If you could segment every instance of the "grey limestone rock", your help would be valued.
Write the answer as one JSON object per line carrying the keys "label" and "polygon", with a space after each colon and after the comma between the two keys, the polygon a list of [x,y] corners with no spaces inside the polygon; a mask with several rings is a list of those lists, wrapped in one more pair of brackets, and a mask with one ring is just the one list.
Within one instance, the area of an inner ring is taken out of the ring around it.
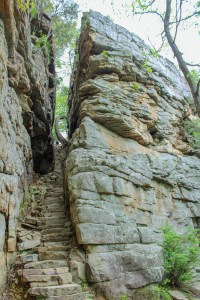
{"label": "grey limestone rock", "polygon": [[151,299],[138,294],[141,288],[161,281],[163,274],[162,248],[158,245],[162,240],[160,227],[167,222],[183,233],[185,226],[198,226],[200,217],[199,202],[200,189],[199,185],[200,171],[200,161],[198,157],[187,155],[188,144],[182,139],[181,122],[190,109],[191,97],[187,84],[174,65],[164,58],[149,57],[149,64],[152,68],[152,73],[148,73],[144,65],[145,57],[144,52],[148,53],[150,49],[140,38],[117,25],[98,13],[90,11],[83,16],[82,31],[79,40],[77,58],[72,76],[69,100],[69,138],[68,154],[65,166],[65,182],[66,192],[70,206],[72,220],[75,227],[79,244],[83,245],[86,252],[87,280],[93,284],[99,294],[108,299],[119,299],[124,292],[132,299]]}
{"label": "grey limestone rock", "polygon": [[52,62],[53,52],[51,54],[51,63],[49,66],[47,53],[43,53],[42,49],[37,49],[32,40],[31,35],[29,14],[24,12],[19,12],[16,1],[13,0],[9,1],[0,1],[0,271],[0,292],[6,281],[7,270],[16,250],[16,228],[21,204],[32,178],[33,167],[37,172],[47,172],[52,168],[54,157],[53,152],[51,130],[52,126],[55,94],[55,84],[50,83],[50,78],[54,72],[54,67]]}

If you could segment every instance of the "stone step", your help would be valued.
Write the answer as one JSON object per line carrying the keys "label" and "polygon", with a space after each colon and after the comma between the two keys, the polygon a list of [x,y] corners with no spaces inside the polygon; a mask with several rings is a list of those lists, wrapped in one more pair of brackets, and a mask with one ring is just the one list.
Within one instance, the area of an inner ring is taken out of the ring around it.
{"label": "stone step", "polygon": [[59,227],[55,227],[54,225],[54,227],[41,230],[41,234],[44,235],[54,233],[64,233],[68,234],[73,231],[71,229],[70,227],[65,228],[64,226]]}
{"label": "stone step", "polygon": [[[41,287],[34,287],[29,289],[29,294],[33,296],[41,296],[45,297],[50,296],[56,296],[65,295],[66,298],[64,299],[69,299],[68,296],[69,295],[77,294],[81,292],[81,288],[78,284],[74,283],[70,284],[67,284],[59,286]],[[66,296],[67,294],[67,298]]]}
{"label": "stone step", "polygon": [[72,247],[68,244],[69,245],[60,245],[54,244],[56,245],[52,245],[47,247],[48,246],[44,247],[46,246],[42,247],[38,247],[35,249],[38,254],[39,254],[49,251],[67,251]]}
{"label": "stone step", "polygon": [[49,205],[62,204],[63,206],[64,202],[64,201],[62,197],[58,197],[57,199],[55,198],[50,198],[46,199],[41,203],[44,205]]}
{"label": "stone step", "polygon": [[67,259],[68,255],[69,252],[65,251],[45,251],[47,252],[43,251],[45,252],[39,253],[38,252],[39,260],[43,261],[48,260],[63,260]]}
{"label": "stone step", "polygon": [[47,226],[53,224],[57,226],[57,225],[59,226],[63,226],[64,223],[65,225],[66,218],[64,217],[65,218],[61,217],[63,218],[59,217],[60,218],[54,217],[46,218],[42,217],[44,218],[38,218],[39,220],[37,222],[39,228],[39,230],[41,226]]}
{"label": "stone step", "polygon": [[24,269],[46,269],[53,268],[68,267],[68,264],[66,260],[47,260],[43,261],[40,261],[28,263],[24,265]]}
{"label": "stone step", "polygon": [[63,197],[64,193],[63,190],[59,192],[52,192],[54,191],[48,192],[46,193],[45,198],[46,199],[54,199],[58,197]]}
{"label": "stone step", "polygon": [[62,214],[65,210],[64,206],[59,206],[55,207],[51,207],[53,208],[49,207],[42,210],[42,213],[46,212],[51,213],[55,213],[53,212],[57,213],[61,213],[62,211]]}
{"label": "stone step", "polygon": [[64,215],[60,216],[54,215],[50,215],[52,216],[43,216],[37,217],[38,222],[39,221],[42,221],[48,223],[48,222],[51,223],[53,221],[63,221],[65,220],[66,222],[66,216]]}
{"label": "stone step", "polygon": [[56,202],[57,203],[48,204],[44,204],[42,207],[42,211],[45,211],[43,210],[47,211],[52,212],[50,211],[55,211],[59,210],[64,211],[65,209],[65,207],[63,203],[61,201],[60,203]]}
{"label": "stone step", "polygon": [[63,228],[65,227],[66,219],[53,219],[49,221],[38,221],[38,230],[41,230],[50,228],[59,227],[63,227]]}
{"label": "stone step", "polygon": [[69,240],[70,232],[66,233],[51,233],[43,235],[41,239],[41,242],[49,242],[64,241],[66,240],[67,241]]}
{"label": "stone step", "polygon": [[[46,298],[46,300],[88,300],[91,298],[88,298],[88,294],[84,292],[80,293],[78,293],[70,295],[67,295],[67,297],[63,295],[64,296],[51,296]],[[96,298],[92,298],[90,299],[94,299]]]}
{"label": "stone step", "polygon": [[63,203],[64,202],[57,203],[59,202],[54,202],[52,203],[47,203],[49,204],[44,203],[42,210],[43,215],[44,214],[46,213],[59,212],[65,212],[65,207]]}
{"label": "stone step", "polygon": [[64,205],[64,202],[63,197],[59,196],[61,197],[56,198],[52,198],[44,199],[44,202],[43,200],[42,205],[54,205],[58,204],[59,205]]}
{"label": "stone step", "polygon": [[52,212],[47,212],[43,213],[43,215],[45,218],[54,217],[58,218],[61,217],[65,217],[65,212],[63,211],[58,211],[60,212],[54,211]]}
{"label": "stone step", "polygon": [[[29,282],[29,286],[32,288],[37,287],[44,287],[53,286],[57,286],[59,285],[57,280],[50,280],[52,281],[44,282]],[[42,299],[44,299],[43,296]],[[38,299],[37,297],[36,299]]]}
{"label": "stone step", "polygon": [[17,247],[19,251],[29,250],[34,248],[40,245],[40,241],[42,240],[38,239],[35,239],[33,240],[25,240],[25,241],[21,243],[17,243]]}
{"label": "stone step", "polygon": [[64,246],[68,247],[70,244],[70,242],[68,241],[61,241],[63,242],[59,241],[61,242],[45,242],[40,244],[40,247],[48,247],[46,248],[53,246]]}
{"label": "stone step", "polygon": [[[42,243],[47,242],[64,242],[64,241],[68,242],[74,234],[73,231],[67,230],[63,230],[63,228],[61,233],[56,232],[48,233],[44,234],[42,239],[41,240]],[[57,239],[56,237],[57,234]],[[55,240],[54,238],[55,236]],[[53,232],[53,229],[52,230]]]}
{"label": "stone step", "polygon": [[36,253],[32,254],[29,254],[23,257],[23,263],[26,264],[24,263],[37,262],[38,260],[38,254],[34,254]]}
{"label": "stone step", "polygon": [[55,223],[50,224],[52,223],[48,224],[39,226],[38,228],[40,231],[54,228],[62,228],[62,229],[66,228],[65,225],[65,223],[67,222],[63,221],[59,223],[57,221],[55,225]]}
{"label": "stone step", "polygon": [[54,275],[66,273],[69,273],[69,268],[67,267],[59,267],[55,268],[39,269],[23,269],[19,271],[22,271],[23,276],[38,275]]}
{"label": "stone step", "polygon": [[36,227],[37,223],[37,218],[31,217],[32,216],[27,216],[25,219],[24,223],[32,225],[35,225]]}
{"label": "stone step", "polygon": [[63,192],[63,188],[61,187],[56,188],[56,186],[53,190],[52,187],[47,187],[46,193],[48,194],[53,193],[53,194],[56,193]]}
{"label": "stone step", "polygon": [[[66,284],[72,283],[72,277],[71,273],[66,273],[54,275],[24,275],[24,272],[23,275],[23,282],[44,282],[42,283],[51,282],[56,282],[57,280],[57,284],[61,285]],[[53,284],[54,283],[50,284],[53,285]],[[43,286],[45,286],[44,284]]]}

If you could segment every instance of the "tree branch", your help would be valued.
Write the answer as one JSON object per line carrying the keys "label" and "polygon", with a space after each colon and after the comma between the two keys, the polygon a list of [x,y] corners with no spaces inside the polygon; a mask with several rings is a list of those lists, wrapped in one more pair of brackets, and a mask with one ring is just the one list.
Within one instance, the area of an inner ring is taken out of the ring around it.
{"label": "tree branch", "polygon": [[135,15],[139,15],[150,14],[155,14],[159,16],[162,20],[164,23],[164,19],[162,15],[156,11],[146,11],[142,12],[134,12]]}
{"label": "tree branch", "polygon": [[[199,12],[195,11],[195,12],[188,16],[179,20],[179,22],[181,22],[189,19],[195,16],[198,16],[199,14]],[[169,22],[169,25],[175,24],[177,22],[175,21],[171,21],[173,22]]]}
{"label": "tree branch", "polygon": [[200,78],[197,84],[196,93],[197,98],[199,96],[200,82]]}
{"label": "tree branch", "polygon": [[[195,104],[198,115],[200,116],[200,98],[197,92],[196,86],[194,82],[188,74],[190,73],[185,61],[184,60],[181,53],[176,44],[173,40],[170,30],[170,22],[171,10],[171,6],[172,0],[166,0],[166,10],[164,20],[164,29],[166,37],[171,48],[178,62],[180,68],[190,88]],[[200,83],[198,83],[198,89],[200,84]]]}
{"label": "tree branch", "polygon": [[186,65],[194,67],[200,67],[200,64],[198,64],[186,63]]}
{"label": "tree branch", "polygon": [[[183,1],[182,3],[183,0],[180,0],[180,4],[178,9],[178,0],[176,0],[176,26],[174,38],[174,43],[175,41],[178,33],[178,29],[181,22],[182,14],[182,5]],[[179,13],[179,18],[178,16]]]}

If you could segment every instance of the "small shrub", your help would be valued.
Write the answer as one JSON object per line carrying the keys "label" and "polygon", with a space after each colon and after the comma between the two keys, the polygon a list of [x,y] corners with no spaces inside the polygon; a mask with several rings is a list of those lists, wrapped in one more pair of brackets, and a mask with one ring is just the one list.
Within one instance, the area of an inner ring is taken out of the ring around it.
{"label": "small shrub", "polygon": [[36,47],[39,48],[45,47],[48,51],[49,53],[50,51],[50,46],[47,35],[43,34],[42,33],[40,37],[37,37],[36,43]]}
{"label": "small shrub", "polygon": [[175,232],[171,226],[167,224],[162,228],[163,234],[163,241],[162,245],[164,252],[164,264],[165,276],[164,280],[162,284],[164,286],[176,287],[180,287],[181,283],[183,283],[193,278],[192,277],[191,269],[199,264],[200,260],[199,235],[197,230],[190,228],[182,235]]}
{"label": "small shrub", "polygon": [[200,119],[197,119],[193,120],[188,120],[184,121],[184,127],[188,135],[190,135],[192,138],[191,146],[197,149],[198,148],[200,148]]}
{"label": "small shrub", "polygon": [[139,84],[135,82],[133,85],[133,89],[136,91],[140,90],[139,89]]}
{"label": "small shrub", "polygon": [[108,54],[106,50],[103,50],[101,54],[105,57],[108,57]]}
{"label": "small shrub", "polygon": [[42,296],[36,296],[36,300],[44,300],[46,299]]}
{"label": "small shrub", "polygon": [[102,55],[105,57],[112,57],[111,53],[110,55],[106,50],[104,50],[101,52],[101,56]]}
{"label": "small shrub", "polygon": [[159,296],[163,297],[160,299],[167,300],[171,300],[172,298],[170,294],[169,295],[168,290],[166,287],[160,286],[156,286],[158,287],[154,287],[154,291],[157,293],[158,295],[156,295],[154,298],[156,300],[157,300],[159,295]]}
{"label": "small shrub", "polygon": [[143,64],[144,69],[145,68],[148,73],[153,73],[152,67],[148,65],[148,59],[145,59],[144,63]]}
{"label": "small shrub", "polygon": [[127,294],[122,294],[120,300],[128,300],[127,296],[125,295]]}
{"label": "small shrub", "polygon": [[83,291],[86,290],[87,286],[87,281],[85,277],[84,277],[80,279],[80,284]]}

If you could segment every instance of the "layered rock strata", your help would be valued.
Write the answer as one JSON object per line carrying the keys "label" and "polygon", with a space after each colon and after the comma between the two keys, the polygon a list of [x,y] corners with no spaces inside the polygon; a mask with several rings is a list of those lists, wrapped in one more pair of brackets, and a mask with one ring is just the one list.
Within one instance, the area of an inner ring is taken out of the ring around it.
{"label": "layered rock strata", "polygon": [[[36,171],[45,172],[52,168],[53,162],[53,151],[51,134],[51,130],[53,117],[55,86],[52,78],[54,71],[52,52],[50,54],[50,65],[48,60],[48,56],[44,49],[35,47],[36,36],[31,36],[30,20],[28,14],[19,10],[14,0],[0,0],[0,291],[5,282],[7,270],[9,268],[10,258],[15,251],[16,241],[16,224],[20,209],[28,183],[31,179],[32,175],[33,165]],[[44,31],[43,26],[41,22],[41,30]],[[47,19],[46,24],[51,22]]]}
{"label": "layered rock strata", "polygon": [[87,255],[87,280],[107,299],[120,298],[124,292],[131,299],[136,299],[137,289],[161,281],[163,273],[162,249],[158,244],[160,240],[160,227],[167,221],[180,231],[184,231],[184,225],[199,227],[200,207],[200,189],[199,185],[200,169],[200,159],[190,155],[188,145],[183,140],[181,123],[189,111],[189,105],[191,98],[187,85],[174,65],[164,58],[151,56],[151,49],[137,36],[129,32],[98,13],[90,12],[83,16],[81,36],[78,45],[77,60],[72,74],[69,101],[69,130],[70,140],[65,170],[65,184],[71,210],[71,214],[79,244],[83,245]]}

